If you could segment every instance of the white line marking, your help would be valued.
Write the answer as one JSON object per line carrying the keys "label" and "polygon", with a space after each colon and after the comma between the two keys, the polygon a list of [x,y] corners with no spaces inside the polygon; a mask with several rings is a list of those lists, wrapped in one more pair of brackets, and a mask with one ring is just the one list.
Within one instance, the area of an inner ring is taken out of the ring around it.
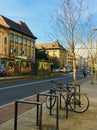
{"label": "white line marking", "polygon": [[[35,84],[45,82],[50,81],[52,79],[47,79],[49,80],[38,81],[29,83],[16,85],[6,87],[2,88],[0,88],[0,90],[9,89],[22,86],[26,86],[31,84]],[[58,79],[62,79],[62,77],[60,78],[56,78],[52,80],[54,80]],[[63,76],[63,78],[64,78],[64,77]]]}

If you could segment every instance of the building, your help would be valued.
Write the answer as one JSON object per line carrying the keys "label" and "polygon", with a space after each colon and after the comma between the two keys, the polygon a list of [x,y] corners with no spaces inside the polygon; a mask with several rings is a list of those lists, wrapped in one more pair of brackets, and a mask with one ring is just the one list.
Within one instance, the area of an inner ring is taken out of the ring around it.
{"label": "building", "polygon": [[73,57],[72,53],[69,52],[71,51],[66,51],[66,65],[64,65],[68,68],[73,68]]}
{"label": "building", "polygon": [[[59,67],[64,67],[68,70],[73,69],[73,54],[71,53],[72,52],[67,50],[57,41],[50,43],[40,43],[36,44],[36,48],[40,50],[43,48],[45,48],[47,55],[48,53],[49,59],[52,59],[56,57],[59,61]],[[76,63],[76,67],[82,69],[84,68],[82,67],[84,67],[86,63],[85,62],[85,58],[76,54],[75,55]]]}
{"label": "building", "polygon": [[52,59],[57,58],[59,62],[59,67],[64,67],[66,63],[66,49],[57,41],[50,43],[42,43],[36,44],[36,48],[39,49],[45,48],[47,55],[48,53],[49,59],[50,60],[54,60]]}
{"label": "building", "polygon": [[0,71],[8,69],[12,72],[16,74],[20,73],[24,73],[32,71],[31,70],[32,65],[31,65],[34,60],[35,62],[35,42],[37,38],[34,36],[28,27],[25,22],[20,21],[17,23],[3,16],[0,16]]}

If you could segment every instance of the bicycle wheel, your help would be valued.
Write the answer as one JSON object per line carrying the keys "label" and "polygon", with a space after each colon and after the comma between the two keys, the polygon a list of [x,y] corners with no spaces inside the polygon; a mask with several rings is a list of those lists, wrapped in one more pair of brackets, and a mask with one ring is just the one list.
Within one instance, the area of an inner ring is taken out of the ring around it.
{"label": "bicycle wheel", "polygon": [[81,93],[72,93],[69,98],[69,104],[72,110],[78,113],[82,113],[86,111],[88,109],[89,105],[89,99],[88,98],[85,94]]}
{"label": "bicycle wheel", "polygon": [[46,99],[46,106],[49,110],[50,109],[53,107],[54,107],[56,101],[56,97],[55,96],[54,97],[55,93],[52,93],[52,96],[47,96]]}

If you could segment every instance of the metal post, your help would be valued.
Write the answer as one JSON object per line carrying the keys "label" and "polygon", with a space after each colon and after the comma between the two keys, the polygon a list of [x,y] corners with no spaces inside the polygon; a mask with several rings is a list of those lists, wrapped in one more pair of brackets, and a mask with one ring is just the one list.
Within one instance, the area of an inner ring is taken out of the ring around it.
{"label": "metal post", "polygon": [[42,103],[40,106],[40,122],[39,129],[42,130]]}
{"label": "metal post", "polygon": [[[37,114],[36,112],[37,116],[36,121],[36,125],[39,126],[39,105],[37,103]],[[37,102],[39,102],[39,94],[37,94]]]}
{"label": "metal post", "polygon": [[58,105],[58,97],[56,97],[56,129],[58,130],[59,128],[59,121],[58,118],[59,120],[59,116]]}
{"label": "metal post", "polygon": [[14,130],[17,130],[17,121],[18,109],[18,102],[16,100],[15,105],[15,112],[14,125]]}
{"label": "metal post", "polygon": [[68,117],[68,101],[69,103],[68,98],[68,93],[67,91],[67,95],[66,104],[66,120]]}
{"label": "metal post", "polygon": [[97,79],[97,39],[96,41],[96,81]]}
{"label": "metal post", "polygon": [[60,95],[60,109],[62,108],[62,104],[61,97],[61,93]]}

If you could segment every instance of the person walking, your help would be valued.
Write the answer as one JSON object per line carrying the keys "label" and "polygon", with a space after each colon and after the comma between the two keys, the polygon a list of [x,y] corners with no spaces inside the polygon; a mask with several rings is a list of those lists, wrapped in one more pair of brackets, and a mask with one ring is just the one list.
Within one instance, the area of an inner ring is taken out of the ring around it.
{"label": "person walking", "polygon": [[86,72],[87,71],[83,70],[84,79],[86,76]]}

